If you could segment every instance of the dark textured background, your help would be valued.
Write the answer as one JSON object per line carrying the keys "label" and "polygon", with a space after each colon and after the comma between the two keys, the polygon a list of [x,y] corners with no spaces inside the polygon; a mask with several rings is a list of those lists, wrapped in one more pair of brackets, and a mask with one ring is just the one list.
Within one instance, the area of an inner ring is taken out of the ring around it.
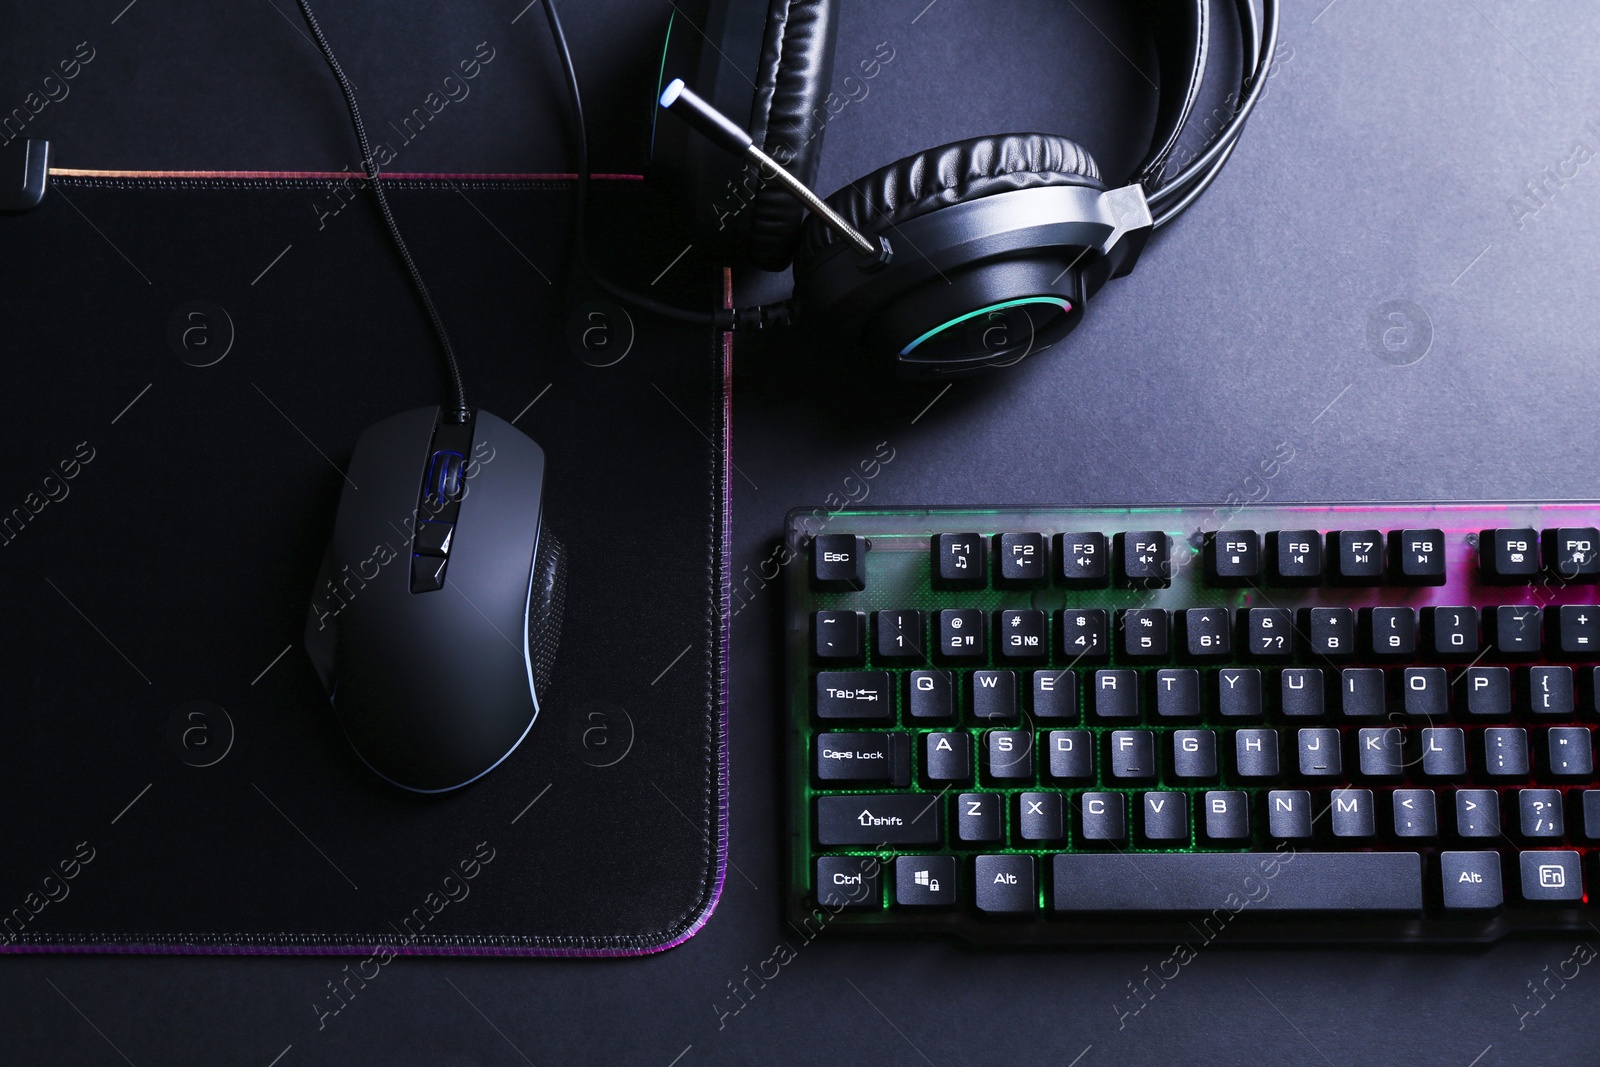
{"label": "dark textured background", "polygon": [[[1001,504],[1215,500],[1257,489],[1245,480],[1286,441],[1296,455],[1266,487],[1273,500],[1600,496],[1589,367],[1600,319],[1593,297],[1600,223],[1600,161],[1547,181],[1543,204],[1510,205],[1583,143],[1600,151],[1600,81],[1592,57],[1600,16],[1498,0],[1383,5],[1376,0],[1289,2],[1278,73],[1229,170],[1196,209],[1160,237],[1134,275],[1103,290],[1070,345],[986,385],[855,391],[847,374],[810,369],[785,348],[743,351],[735,376],[735,573],[767,556],[787,507],[824,498],[884,439],[897,455],[870,486],[873,503]],[[697,938],[662,956],[630,961],[401,961],[320,1033],[310,1005],[337,970],[330,960],[31,958],[0,960],[5,1057],[28,1062],[118,1062],[208,1062],[295,1062],[626,1063],[864,1062],[901,1063],[1511,1063],[1592,1062],[1597,980],[1587,967],[1533,1016],[1529,989],[1574,952],[1571,942],[1526,942],[1467,950],[1206,950],[1119,1031],[1127,989],[1168,954],[1147,949],[1014,954],[919,942],[807,944],[740,1012],[728,991],[790,939],[778,916],[781,817],[776,589],[768,589],[734,619],[731,868],[721,907]],[[15,14],[0,47],[0,98],[9,108],[81,39],[100,50],[67,99],[37,119],[70,166],[332,168],[353,157],[336,93],[312,49],[285,20],[289,0],[253,0],[229,9],[141,0],[112,25],[122,0]],[[962,136],[1034,126],[1079,137],[1107,164],[1133,158],[1150,116],[1151,92],[1120,52],[1139,55],[1109,3],[884,1],[846,12],[840,66],[887,39],[897,58],[832,124],[821,183],[828,188],[911,149]],[[407,111],[458,57],[486,38],[501,51],[475,96],[417,140],[406,168],[469,171],[565,169],[552,57],[537,10],[501,2],[325,5],[324,19],[373,116]],[[589,89],[599,167],[637,166],[665,0],[602,0],[566,10]],[[1376,347],[1368,343],[1375,311],[1392,300],[1410,302]],[[666,263],[639,263],[632,277],[648,282]]]}

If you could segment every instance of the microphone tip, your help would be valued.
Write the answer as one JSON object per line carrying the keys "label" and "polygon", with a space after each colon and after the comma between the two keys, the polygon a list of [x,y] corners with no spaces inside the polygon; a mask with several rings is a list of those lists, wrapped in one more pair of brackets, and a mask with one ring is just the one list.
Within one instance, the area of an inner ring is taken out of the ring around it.
{"label": "microphone tip", "polygon": [[678,100],[685,88],[685,83],[681,78],[677,78],[668,84],[659,99],[660,106],[669,108]]}

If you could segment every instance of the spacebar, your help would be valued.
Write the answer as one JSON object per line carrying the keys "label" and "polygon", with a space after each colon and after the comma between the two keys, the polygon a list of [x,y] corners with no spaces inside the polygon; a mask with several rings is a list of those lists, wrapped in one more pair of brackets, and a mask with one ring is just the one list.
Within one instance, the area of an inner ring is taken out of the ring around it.
{"label": "spacebar", "polygon": [[1345,911],[1418,911],[1422,908],[1421,859],[1417,852],[1299,853],[1286,851],[1267,853],[1209,853],[1165,854],[1147,853],[1055,854],[1053,906],[1057,912],[1264,910]]}

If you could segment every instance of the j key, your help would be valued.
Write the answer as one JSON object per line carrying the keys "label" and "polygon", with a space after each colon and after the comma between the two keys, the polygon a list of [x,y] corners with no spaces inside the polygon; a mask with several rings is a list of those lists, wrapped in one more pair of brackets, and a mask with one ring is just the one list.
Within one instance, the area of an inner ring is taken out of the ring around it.
{"label": "j key", "polygon": [[895,845],[906,844],[937,844],[941,841],[939,807],[932,796],[884,793],[818,797],[816,801],[815,829],[819,845],[826,847]]}
{"label": "j key", "polygon": [[1494,608],[1486,614],[1485,621],[1492,633],[1492,644],[1496,652],[1509,656],[1522,655],[1537,652],[1541,646],[1543,614],[1539,607],[1524,605],[1503,605]]}
{"label": "j key", "polygon": [[1362,775],[1368,777],[1395,777],[1404,773],[1403,734],[1398,727],[1381,728],[1363,728],[1358,731],[1357,743]]}
{"label": "j key", "polygon": [[1015,720],[1018,716],[1015,673],[1011,671],[978,670],[971,673],[970,680],[971,689],[969,705],[973,717],[982,720]]}
{"label": "j key", "polygon": [[1084,781],[1094,778],[1093,763],[1093,736],[1087,729],[1050,731],[1046,736],[1049,774],[1052,778],[1063,781]]}
{"label": "j key", "polygon": [[1192,669],[1163,669],[1155,673],[1156,715],[1162,719],[1197,719],[1201,713],[1199,671]]}
{"label": "j key", "polygon": [[1342,771],[1340,731],[1330,728],[1305,728],[1299,730],[1297,738],[1299,766],[1302,776],[1317,778],[1326,777],[1338,777]]}
{"label": "j key", "polygon": [[917,720],[949,720],[955,716],[951,672],[939,670],[918,670],[910,673],[908,682],[907,703],[910,718]]}
{"label": "j key", "polygon": [[1035,861],[1031,855],[989,855],[976,857],[974,861],[974,899],[977,910],[990,914],[1032,914],[1037,908]]}
{"label": "j key", "polygon": [[1465,679],[1467,712],[1470,716],[1492,718],[1509,718],[1511,713],[1511,682],[1509,669],[1505,667],[1474,667],[1467,670]]}
{"label": "j key", "polygon": [[1548,767],[1551,775],[1565,777],[1586,777],[1594,773],[1593,753],[1589,729],[1582,727],[1553,727],[1548,732]]}
{"label": "j key", "polygon": [[1323,542],[1321,534],[1316,530],[1274,531],[1267,535],[1267,551],[1270,563],[1269,578],[1276,584],[1290,586],[1319,584],[1323,576]]}
{"label": "j key", "polygon": [[1118,730],[1111,733],[1109,741],[1111,774],[1113,778],[1127,780],[1144,780],[1154,778],[1156,773],[1155,744],[1156,736],[1153,732],[1138,730]]}
{"label": "j key", "polygon": [[986,657],[985,626],[984,612],[979,609],[945,609],[938,612],[939,639],[938,650],[942,657],[953,660],[982,660]]}
{"label": "j key", "polygon": [[[1265,877],[1263,863],[1272,864],[1271,856],[1238,852],[1176,854],[1151,852],[1128,854],[1057,854],[1050,858],[1053,909],[1058,912],[1212,911],[1239,899],[1240,886]],[[1271,892],[1249,905],[1251,911],[1419,912],[1423,905],[1421,856],[1416,852],[1296,852],[1291,862],[1272,867]]]}
{"label": "j key", "polygon": [[815,588],[828,590],[859,591],[865,588],[865,538],[857,535],[826,534],[817,536],[812,543],[812,584]]}
{"label": "j key", "polygon": [[1376,530],[1331,531],[1327,536],[1327,551],[1331,560],[1334,580],[1340,584],[1357,585],[1381,585],[1384,571],[1384,548],[1382,535]]}
{"label": "j key", "polygon": [[1565,833],[1561,794],[1556,789],[1521,789],[1517,794],[1520,830],[1524,837],[1532,839],[1562,839]]}
{"label": "j key", "polygon": [[1583,899],[1580,854],[1571,850],[1542,850],[1522,852],[1519,858],[1519,873],[1523,898],[1530,901],[1578,901]]}
{"label": "j key", "polygon": [[1246,585],[1258,581],[1262,575],[1261,543],[1259,535],[1253,529],[1208,533],[1205,540],[1205,556],[1208,575],[1212,582],[1221,585]]}
{"label": "j key", "polygon": [[1014,784],[1020,780],[1031,780],[1033,776],[1033,734],[1029,731],[990,730],[985,734],[985,772],[990,779],[1008,784]]}
{"label": "j key", "polygon": [[1488,775],[1498,777],[1525,777],[1529,772],[1529,756],[1526,730],[1519,727],[1492,727],[1484,730],[1485,770]]}
{"label": "j key", "polygon": [[1403,703],[1405,714],[1410,717],[1436,721],[1445,720],[1448,712],[1448,674],[1444,668],[1431,667],[1427,668],[1407,668],[1403,675]]}
{"label": "j key", "polygon": [[884,671],[823,671],[817,673],[815,683],[815,702],[817,718],[825,720],[852,720],[868,722],[893,722],[894,712],[889,673]]}
{"label": "j key", "polygon": [[1380,668],[1351,668],[1340,671],[1340,710],[1344,718],[1379,718],[1386,713],[1385,675]]}
{"label": "j key", "polygon": [[1498,794],[1493,790],[1464,790],[1456,791],[1456,814],[1458,834],[1463,837],[1497,837],[1500,833]]}
{"label": "j key", "polygon": [[932,542],[933,574],[938,584],[948,588],[982,588],[986,580],[986,543],[977,533],[947,533],[936,535]]}
{"label": "j key", "polygon": [[1343,788],[1332,791],[1330,803],[1330,818],[1333,836],[1340,838],[1365,838],[1374,836],[1376,823],[1373,794],[1369,789]]}
{"label": "j key", "polygon": [[874,613],[875,641],[875,655],[884,659],[904,659],[921,661],[926,659],[923,612],[914,610],[881,610]]}
{"label": "j key", "polygon": [[846,611],[819,611],[813,614],[813,648],[815,657],[820,661],[858,661],[863,657],[864,643],[865,616],[863,612]]}
{"label": "j key", "polygon": [[1035,792],[1024,792],[1017,797],[1015,824],[1017,835],[1022,841],[1060,841],[1066,836],[1062,794],[1057,793]]}
{"label": "j key", "polygon": [[1529,668],[1529,709],[1536,716],[1572,717],[1575,708],[1573,668],[1565,666],[1539,666]]}
{"label": "j key", "polygon": [[1248,655],[1260,659],[1289,659],[1294,650],[1294,637],[1293,614],[1289,609],[1267,608],[1251,608],[1246,611],[1246,638]]}
{"label": "j key", "polygon": [[1406,838],[1430,838],[1436,836],[1438,831],[1435,795],[1430,789],[1397,789],[1392,793],[1395,836]]}
{"label": "j key", "polygon": [[1482,575],[1487,582],[1522,583],[1539,574],[1540,562],[1537,531],[1530,528],[1515,529],[1491,529],[1482,531],[1479,543],[1479,556]]}
{"label": "j key", "polygon": [[1392,579],[1398,584],[1419,585],[1443,585],[1446,579],[1443,532],[1437,529],[1393,531],[1388,535],[1391,560],[1390,570]]}
{"label": "j key", "polygon": [[1285,717],[1313,717],[1324,715],[1324,687],[1322,670],[1317,668],[1303,669],[1287,669],[1281,672],[1280,686],[1281,690],[1281,708]]}
{"label": "j key", "polygon": [[1114,540],[1118,583],[1129,588],[1144,589],[1159,588],[1169,586],[1172,572],[1168,535],[1160,531],[1135,531],[1116,534]]}
{"label": "j key", "polygon": [[1144,840],[1151,843],[1187,842],[1189,838],[1187,795],[1179,792],[1159,791],[1143,793],[1141,800],[1141,835]]}
{"label": "j key", "polygon": [[1308,637],[1309,650],[1315,655],[1330,658],[1347,658],[1355,652],[1355,613],[1353,609],[1342,607],[1305,608],[1303,625]]}
{"label": "j key", "polygon": [[1047,543],[1043,535],[1038,533],[1004,533],[995,538],[995,549],[997,560],[997,584],[1020,587],[1038,586],[1046,583],[1049,574],[1047,554]]}
{"label": "j key", "polygon": [[1074,721],[1078,718],[1077,695],[1077,676],[1072,670],[1040,670],[1032,673],[1032,714],[1037,719]]}
{"label": "j key", "polygon": [[1244,791],[1206,791],[1201,799],[1205,813],[1204,827],[1206,837],[1212,841],[1221,842],[1234,842],[1249,839],[1248,796]]}
{"label": "j key", "polygon": [[951,907],[957,902],[956,858],[948,855],[898,856],[895,865],[895,900],[898,905],[910,907]]}
{"label": "j key", "polygon": [[880,784],[903,788],[910,784],[910,734],[853,731],[840,733],[820,733],[814,739],[816,777],[820,781]]}
{"label": "j key", "polygon": [[1256,719],[1262,717],[1262,673],[1259,669],[1246,668],[1217,671],[1218,712],[1223,718]]}
{"label": "j key", "polygon": [[1097,588],[1109,585],[1109,556],[1105,535],[1098,532],[1060,533],[1055,537],[1056,580],[1065,586],[1079,588]]}
{"label": "j key", "polygon": [[1078,798],[1079,832],[1083,840],[1093,842],[1124,842],[1127,838],[1125,794],[1110,792],[1083,792]]}
{"label": "j key", "polygon": [[1500,857],[1496,851],[1445,851],[1440,854],[1443,903],[1446,908],[1454,910],[1491,910],[1499,908],[1503,903]]}
{"label": "j key", "polygon": [[1225,607],[1189,608],[1179,614],[1181,636],[1180,643],[1186,655],[1194,659],[1227,657],[1231,652],[1231,625],[1229,612]]}
{"label": "j key", "polygon": [[1444,778],[1458,778],[1466,775],[1467,765],[1464,731],[1458,727],[1429,727],[1421,730],[1422,770],[1425,775]]}
{"label": "j key", "polygon": [[1000,657],[1015,660],[1033,660],[1045,658],[1048,654],[1046,614],[1041,609],[1003,610],[996,614],[996,644]]}
{"label": "j key", "polygon": [[1293,840],[1310,838],[1312,834],[1312,820],[1310,794],[1303,790],[1272,790],[1267,794],[1268,832],[1274,838],[1280,840]]}
{"label": "j key", "polygon": [[1564,605],[1546,609],[1547,620],[1552,624],[1555,631],[1552,642],[1563,654],[1590,658],[1600,651],[1600,607],[1593,605]]}
{"label": "j key", "polygon": [[972,779],[971,739],[969,734],[962,732],[934,732],[924,735],[923,768],[924,776],[929,783],[966,782]]}
{"label": "j key", "polygon": [[1408,657],[1414,655],[1416,648],[1416,614],[1414,609],[1407,607],[1379,607],[1363,610],[1364,629],[1368,635],[1368,646],[1374,655]]}
{"label": "j key", "polygon": [[881,907],[880,864],[876,857],[836,856],[824,856],[815,861],[815,897],[823,906],[835,909],[876,909]]}
{"label": "j key", "polygon": [[1278,735],[1274,729],[1242,729],[1235,732],[1235,765],[1237,774],[1243,778],[1274,777],[1279,771]]}
{"label": "j key", "polygon": [[1065,609],[1056,614],[1059,654],[1067,663],[1105,661],[1110,653],[1108,612],[1104,609]]}
{"label": "j key", "polygon": [[1166,609],[1128,609],[1117,612],[1117,627],[1121,654],[1127,658],[1147,660],[1167,658],[1169,650],[1169,618]]}
{"label": "j key", "polygon": [[1092,704],[1095,715],[1102,719],[1137,719],[1139,715],[1139,674],[1135,670],[1096,670],[1092,680]]}
{"label": "j key", "polygon": [[1424,610],[1425,626],[1429,636],[1428,648],[1434,655],[1448,657],[1468,656],[1475,655],[1479,648],[1478,609],[1471,607],[1441,607],[1429,607]]}
{"label": "j key", "polygon": [[1600,531],[1595,528],[1557,528],[1544,530],[1542,540],[1546,567],[1553,576],[1570,583],[1590,583],[1600,580]]}
{"label": "j key", "polygon": [[964,842],[987,843],[1000,841],[1002,834],[1001,796],[989,793],[962,793],[956,797],[957,827],[957,837]]}
{"label": "j key", "polygon": [[1212,730],[1198,729],[1185,729],[1172,731],[1173,761],[1173,775],[1179,779],[1202,780],[1214,779],[1218,773],[1218,763],[1216,749],[1216,735]]}

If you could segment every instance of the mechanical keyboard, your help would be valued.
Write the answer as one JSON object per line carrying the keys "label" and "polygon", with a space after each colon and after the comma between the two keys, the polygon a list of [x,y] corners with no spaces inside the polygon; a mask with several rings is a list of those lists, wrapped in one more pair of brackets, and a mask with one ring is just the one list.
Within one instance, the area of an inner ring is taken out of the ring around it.
{"label": "mechanical keyboard", "polygon": [[797,927],[954,934],[976,942],[1027,944],[1156,941],[1484,941],[1515,933],[1592,931],[1600,917],[1587,892],[1600,886],[1600,791],[1593,738],[1600,706],[1600,503],[1092,508],[794,510],[785,534],[790,839],[789,917]]}

